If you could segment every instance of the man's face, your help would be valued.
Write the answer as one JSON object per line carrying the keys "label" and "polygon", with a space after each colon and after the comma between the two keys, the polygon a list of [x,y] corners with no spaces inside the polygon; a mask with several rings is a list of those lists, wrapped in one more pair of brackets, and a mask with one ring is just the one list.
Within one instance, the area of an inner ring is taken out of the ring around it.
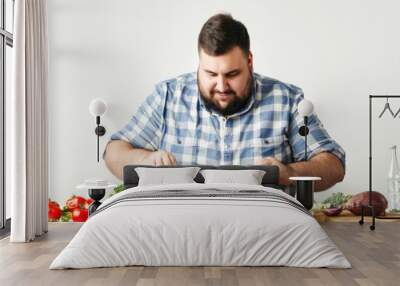
{"label": "man's face", "polygon": [[229,115],[238,111],[246,104],[251,92],[252,80],[252,75],[253,65],[251,52],[247,57],[239,47],[234,47],[225,54],[217,56],[210,56],[201,48],[199,55],[198,83],[200,94],[207,105],[217,110],[224,115]]}

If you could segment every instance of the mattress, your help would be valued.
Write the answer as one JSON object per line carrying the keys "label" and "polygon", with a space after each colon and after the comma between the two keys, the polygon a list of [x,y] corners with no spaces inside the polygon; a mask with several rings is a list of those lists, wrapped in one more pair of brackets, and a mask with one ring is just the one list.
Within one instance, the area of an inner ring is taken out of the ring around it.
{"label": "mattress", "polygon": [[277,189],[255,185],[227,184],[203,184],[194,183],[188,184],[141,186],[128,189],[106,200],[81,228],[71,241],[52,262],[49,269],[113,267],[139,265],[150,266],[276,266],[309,267],[350,268],[350,263],[313,217],[296,199]]}

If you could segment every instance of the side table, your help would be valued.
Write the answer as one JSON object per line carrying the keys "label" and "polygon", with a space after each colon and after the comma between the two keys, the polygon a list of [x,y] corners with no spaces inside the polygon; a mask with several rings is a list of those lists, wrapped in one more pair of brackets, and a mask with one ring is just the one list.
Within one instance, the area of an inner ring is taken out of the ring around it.
{"label": "side table", "polygon": [[296,198],[306,209],[311,210],[313,206],[314,200],[314,189],[315,181],[318,181],[322,179],[319,177],[310,177],[304,176],[302,177],[290,177],[289,180],[296,181]]}
{"label": "side table", "polygon": [[93,199],[93,203],[89,206],[88,211],[89,216],[95,212],[96,210],[101,204],[100,200],[105,196],[106,190],[106,189],[115,187],[116,185],[108,182],[107,180],[99,179],[87,179],[84,183],[77,186],[78,189],[87,189],[89,197]]}

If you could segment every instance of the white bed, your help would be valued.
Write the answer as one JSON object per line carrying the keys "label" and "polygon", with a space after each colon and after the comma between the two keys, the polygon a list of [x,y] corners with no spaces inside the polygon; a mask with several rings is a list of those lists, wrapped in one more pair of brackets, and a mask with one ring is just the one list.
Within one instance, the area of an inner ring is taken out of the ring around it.
{"label": "white bed", "polygon": [[276,266],[350,268],[350,264],[343,254],[331,240],[313,217],[292,197],[279,190],[262,186],[233,184],[183,184],[134,187],[105,200],[96,212],[81,228],[72,240],[50,265],[50,269],[108,267],[135,265],[158,266]]}

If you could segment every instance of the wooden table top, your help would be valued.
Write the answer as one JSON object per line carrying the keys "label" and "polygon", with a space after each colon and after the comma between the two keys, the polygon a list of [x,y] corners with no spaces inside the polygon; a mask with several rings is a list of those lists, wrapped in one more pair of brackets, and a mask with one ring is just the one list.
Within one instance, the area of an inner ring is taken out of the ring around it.
{"label": "wooden table top", "polygon": [[[344,210],[337,216],[327,216],[322,212],[320,212],[314,213],[314,217],[316,218],[318,222],[323,223],[328,221],[331,222],[357,222],[360,220],[360,216],[356,216],[349,211],[348,210]],[[381,221],[393,222],[394,221],[399,221],[400,215],[399,213],[386,213],[386,215],[384,216],[380,216],[376,217]],[[369,217],[365,216],[367,217],[364,217],[365,222],[371,222],[372,218],[368,216]]]}

